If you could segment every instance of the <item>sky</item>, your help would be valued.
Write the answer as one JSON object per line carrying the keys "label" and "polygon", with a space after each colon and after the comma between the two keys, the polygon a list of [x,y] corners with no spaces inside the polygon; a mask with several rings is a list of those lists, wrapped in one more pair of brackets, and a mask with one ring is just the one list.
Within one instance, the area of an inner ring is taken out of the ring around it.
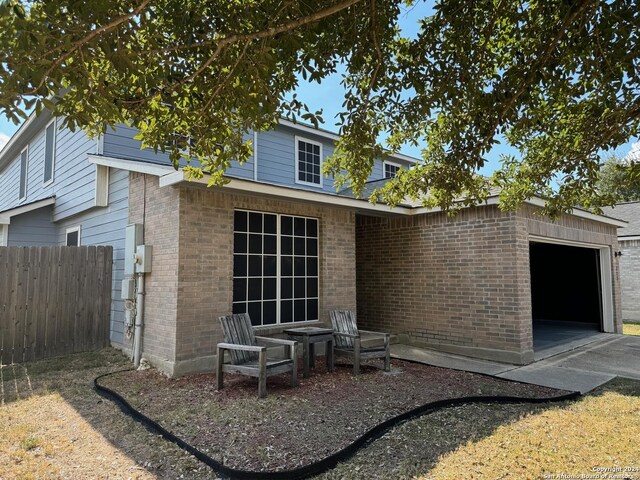
{"label": "sky", "polygon": [[[337,74],[323,80],[322,84],[315,83],[311,84],[300,79],[300,85],[297,91],[299,99],[307,104],[312,112],[322,109],[325,122],[323,127],[332,131],[337,131],[335,116],[340,112],[343,99],[343,90],[340,84],[341,76]],[[419,27],[418,21],[433,12],[432,7],[434,3],[430,0],[418,3],[410,8],[403,7],[403,12],[400,17],[399,22],[404,35],[412,37],[417,34]],[[513,154],[517,156],[517,151],[505,144],[497,144],[488,155],[488,162],[479,173],[490,175],[500,167],[500,154]],[[0,120],[0,150],[18,128],[3,117]],[[632,156],[640,158],[640,142],[636,138],[626,144],[616,149],[616,153],[624,158],[634,149]],[[419,158],[421,147],[406,147],[401,153]]]}

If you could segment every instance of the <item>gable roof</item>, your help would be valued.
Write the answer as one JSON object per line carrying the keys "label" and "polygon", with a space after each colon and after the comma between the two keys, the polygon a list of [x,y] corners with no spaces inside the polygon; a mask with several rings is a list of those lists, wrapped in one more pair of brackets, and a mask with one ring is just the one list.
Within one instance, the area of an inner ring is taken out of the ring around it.
{"label": "gable roof", "polygon": [[20,152],[30,141],[33,135],[44,128],[51,118],[50,110],[44,109],[39,116],[33,112],[29,117],[11,137],[6,145],[0,151],[0,171],[14,159],[18,156]]}
{"label": "gable roof", "polygon": [[640,201],[633,202],[627,202],[618,204],[612,207],[606,207],[602,209],[605,215],[611,217],[627,221],[628,225],[619,229],[618,234],[619,238],[634,236],[640,236]]}
{"label": "gable roof", "polygon": [[[51,113],[48,109],[44,109],[39,116],[33,111],[28,118],[11,137],[6,145],[0,151],[0,171],[14,159],[31,139],[35,133],[44,128],[44,127],[52,117]],[[322,128],[316,128],[301,122],[296,123],[280,118],[278,124],[303,132],[310,133],[329,139],[334,140],[340,139],[338,134]],[[413,164],[417,163],[418,159],[403,154],[397,153],[389,155],[390,158],[407,162]]]}

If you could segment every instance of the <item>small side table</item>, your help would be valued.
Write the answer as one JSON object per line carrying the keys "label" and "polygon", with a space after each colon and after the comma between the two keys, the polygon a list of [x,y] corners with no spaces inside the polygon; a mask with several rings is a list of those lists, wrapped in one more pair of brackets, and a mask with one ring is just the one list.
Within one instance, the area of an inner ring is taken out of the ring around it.
{"label": "small side table", "polygon": [[290,339],[303,343],[303,377],[308,379],[310,372],[310,368],[312,368],[315,362],[315,358],[314,343],[326,342],[326,360],[327,370],[331,372],[334,370],[333,347],[333,330],[329,328],[315,327],[301,327],[299,328],[285,329],[284,332],[288,335]]}

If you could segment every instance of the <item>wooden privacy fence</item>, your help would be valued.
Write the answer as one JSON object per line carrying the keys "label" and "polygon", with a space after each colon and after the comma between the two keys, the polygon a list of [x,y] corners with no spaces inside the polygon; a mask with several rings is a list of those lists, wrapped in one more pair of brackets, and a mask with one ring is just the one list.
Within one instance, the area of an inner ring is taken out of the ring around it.
{"label": "wooden privacy fence", "polygon": [[52,247],[0,247],[0,363],[5,364],[42,359],[77,352],[99,349],[109,345],[112,262],[112,246],[86,246],[76,247],[56,246]]}

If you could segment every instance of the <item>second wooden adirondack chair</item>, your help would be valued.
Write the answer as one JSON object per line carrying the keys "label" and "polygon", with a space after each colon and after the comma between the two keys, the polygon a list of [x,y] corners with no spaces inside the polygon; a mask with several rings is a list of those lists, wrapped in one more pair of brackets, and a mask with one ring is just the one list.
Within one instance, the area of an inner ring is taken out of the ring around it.
{"label": "second wooden adirondack chair", "polygon": [[[253,329],[249,315],[245,313],[219,317],[224,336],[225,342],[217,344],[217,358],[216,362],[217,384],[217,390],[223,389],[223,372],[238,373],[249,376],[258,377],[258,393],[260,398],[266,397],[266,381],[268,376],[275,375],[291,371],[291,386],[297,386],[297,342],[293,341],[256,336]],[[267,350],[272,347],[279,347],[285,346],[285,359],[273,359],[267,357]],[[223,362],[226,350],[230,353],[231,364]]]}
{"label": "second wooden adirondack chair", "polygon": [[[381,358],[384,359],[384,370],[388,372],[390,369],[390,334],[386,333],[366,331],[357,329],[355,314],[349,310],[332,310],[330,314],[331,323],[334,330],[334,355],[350,357],[353,361],[353,371],[354,375],[358,375],[360,371],[360,365],[361,359]],[[383,346],[363,347],[361,343],[361,333],[383,338]]]}

